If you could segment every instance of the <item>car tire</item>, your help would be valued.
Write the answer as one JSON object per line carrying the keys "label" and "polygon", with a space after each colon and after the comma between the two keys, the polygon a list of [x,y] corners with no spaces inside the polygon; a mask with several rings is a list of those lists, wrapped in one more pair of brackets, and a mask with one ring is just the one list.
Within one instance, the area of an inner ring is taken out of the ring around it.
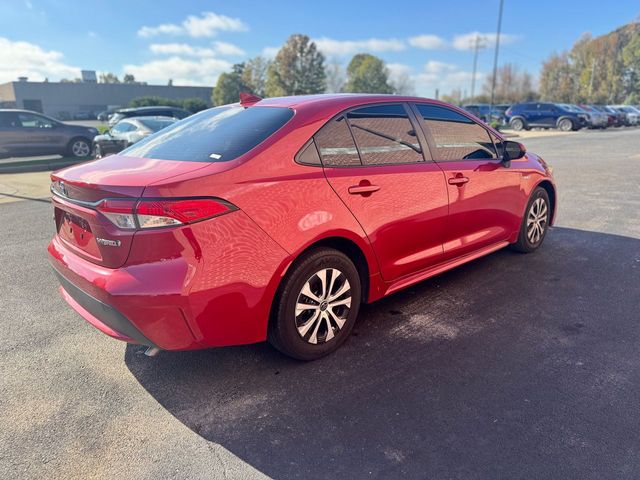
{"label": "car tire", "polygon": [[549,228],[549,224],[552,212],[552,208],[547,191],[541,187],[537,187],[533,192],[527,204],[520,228],[517,242],[510,246],[514,250],[523,253],[530,253],[538,249],[542,244],[545,238]]}
{"label": "car tire", "polygon": [[268,332],[268,340],[277,349],[287,355],[300,360],[309,361],[318,359],[336,350],[348,337],[356,321],[361,301],[361,283],[359,273],[352,261],[340,251],[328,248],[320,248],[311,251],[295,262],[283,280],[275,300]]}
{"label": "car tire", "polygon": [[562,118],[558,123],[558,129],[566,132],[574,130],[574,124],[572,120],[568,118]]}
{"label": "car tire", "polygon": [[104,155],[103,154],[100,145],[96,144],[93,149],[93,155],[94,159],[99,159],[103,158]]}
{"label": "car tire", "polygon": [[78,158],[85,158],[90,156],[91,152],[91,142],[86,139],[81,137],[78,137],[71,140],[68,145],[67,151],[68,156]]}
{"label": "car tire", "polygon": [[525,128],[525,124],[523,120],[519,118],[513,118],[515,119],[511,120],[510,125],[514,131],[520,131]]}

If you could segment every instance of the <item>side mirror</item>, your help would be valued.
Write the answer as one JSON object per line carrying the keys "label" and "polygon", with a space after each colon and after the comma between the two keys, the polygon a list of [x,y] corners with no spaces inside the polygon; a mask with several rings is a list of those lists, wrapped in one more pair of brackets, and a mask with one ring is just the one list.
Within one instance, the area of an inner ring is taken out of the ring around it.
{"label": "side mirror", "polygon": [[518,142],[512,141],[503,141],[503,157],[502,161],[505,163],[521,158],[525,155],[526,149],[524,145]]}

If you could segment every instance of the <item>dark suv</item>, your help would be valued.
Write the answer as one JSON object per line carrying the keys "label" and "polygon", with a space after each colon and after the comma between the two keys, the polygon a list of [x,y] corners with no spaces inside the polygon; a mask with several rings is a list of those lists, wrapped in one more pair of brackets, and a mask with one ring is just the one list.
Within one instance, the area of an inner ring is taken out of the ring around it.
{"label": "dark suv", "polygon": [[191,115],[191,112],[180,108],[167,106],[151,106],[149,107],[127,108],[117,110],[109,119],[109,125],[112,126],[114,125],[124,118],[150,116],[157,116],[170,117],[178,119],[182,119]]}
{"label": "dark suv", "polygon": [[26,110],[0,109],[0,158],[19,156],[53,155],[57,154],[78,157],[86,157],[90,155],[93,138],[98,134],[98,129],[76,125],[69,125],[38,113]]}
{"label": "dark suv", "polygon": [[535,103],[524,103],[512,105],[505,113],[509,125],[515,130],[528,129],[532,127],[551,128],[557,128],[564,131],[576,130],[588,126],[589,118],[588,114],[570,110],[558,104],[537,102]]}

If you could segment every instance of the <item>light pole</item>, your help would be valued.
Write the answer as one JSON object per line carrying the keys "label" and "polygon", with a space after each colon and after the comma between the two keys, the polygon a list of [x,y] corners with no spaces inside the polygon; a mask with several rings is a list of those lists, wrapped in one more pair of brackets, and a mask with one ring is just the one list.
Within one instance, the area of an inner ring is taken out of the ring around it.
{"label": "light pole", "polygon": [[495,95],[495,89],[497,73],[497,69],[499,50],[500,36],[502,19],[503,7],[503,0],[500,1],[497,30],[495,49],[493,71],[492,85],[491,90],[490,113],[490,119],[492,112],[494,103]]}
{"label": "light pole", "polygon": [[485,48],[484,38],[483,38],[476,34],[474,38],[471,42],[471,46],[474,50],[474,55],[472,75],[471,90],[471,100],[472,102],[475,95],[475,87],[477,68],[478,53],[480,48]]}

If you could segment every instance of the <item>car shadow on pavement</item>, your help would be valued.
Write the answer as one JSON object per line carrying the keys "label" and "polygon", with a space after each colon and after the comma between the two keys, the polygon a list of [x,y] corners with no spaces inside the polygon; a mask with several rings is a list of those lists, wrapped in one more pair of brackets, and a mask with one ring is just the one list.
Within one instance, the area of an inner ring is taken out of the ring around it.
{"label": "car shadow on pavement", "polygon": [[564,228],[554,228],[540,251],[529,256],[503,250],[364,307],[352,337],[334,355],[306,364],[286,358],[265,344],[191,352],[163,352],[155,358],[144,357],[142,347],[127,346],[125,362],[138,381],[159,403],[192,431],[226,448],[257,469],[274,478],[531,478],[626,478],[640,472],[640,362],[638,358],[640,279],[640,239]]}

